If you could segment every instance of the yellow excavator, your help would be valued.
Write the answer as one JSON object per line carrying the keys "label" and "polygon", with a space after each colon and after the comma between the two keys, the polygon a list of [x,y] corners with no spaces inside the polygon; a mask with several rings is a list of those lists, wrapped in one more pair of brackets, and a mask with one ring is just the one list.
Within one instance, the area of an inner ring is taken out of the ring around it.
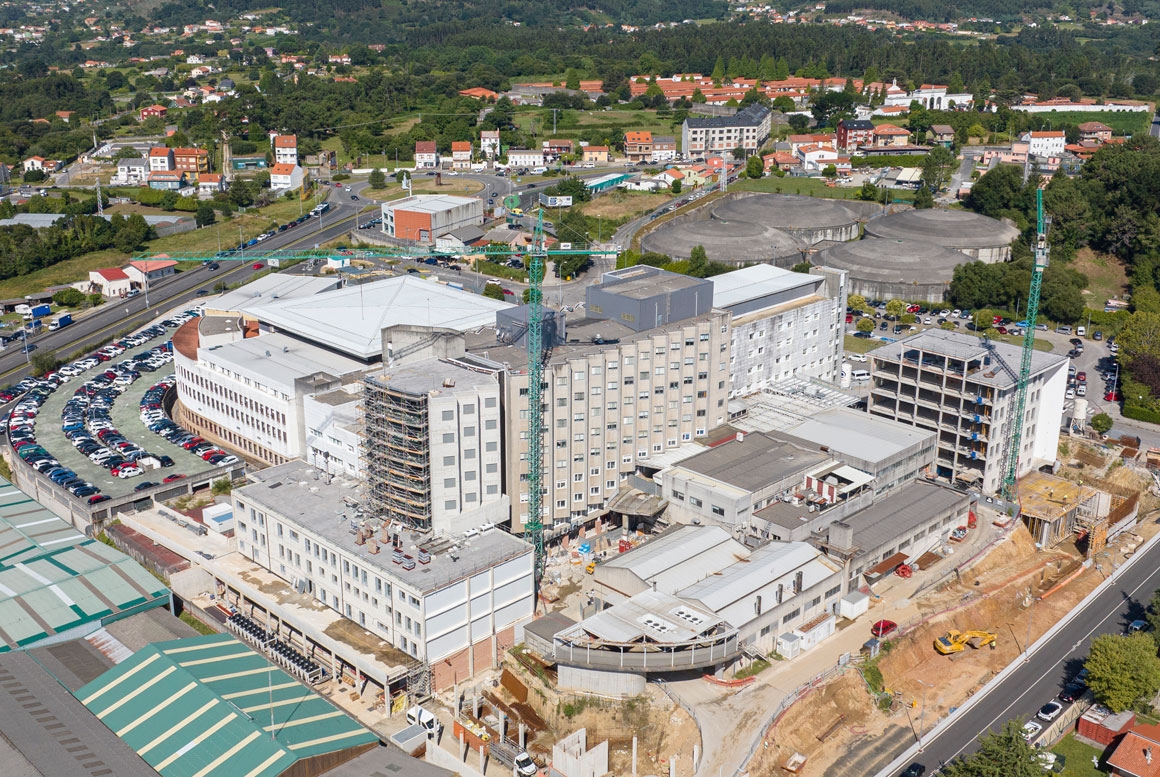
{"label": "yellow excavator", "polygon": [[941,654],[946,655],[961,652],[967,644],[976,649],[987,645],[994,649],[996,645],[997,634],[991,631],[983,630],[972,630],[964,631],[950,630],[945,635],[934,640],[934,648]]}

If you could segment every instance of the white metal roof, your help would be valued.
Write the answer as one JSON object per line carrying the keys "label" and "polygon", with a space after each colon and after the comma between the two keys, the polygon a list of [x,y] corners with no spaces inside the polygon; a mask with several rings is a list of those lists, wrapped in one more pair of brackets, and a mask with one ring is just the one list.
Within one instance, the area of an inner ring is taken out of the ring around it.
{"label": "white metal roof", "polygon": [[335,289],[339,283],[335,277],[330,278],[272,273],[260,277],[236,289],[229,291],[214,299],[207,301],[205,308],[209,311],[235,312],[244,307],[252,310],[255,306],[268,304],[281,299],[295,299],[310,296]]}
{"label": "white metal roof", "polygon": [[498,310],[509,308],[511,304],[407,275],[359,285],[297,299],[281,300],[255,306],[241,306],[242,312],[249,312],[264,323],[306,339],[321,343],[359,359],[370,360],[381,356],[381,330],[397,324],[407,324],[447,328],[460,331],[495,325],[495,315]]}
{"label": "white metal roof", "polygon": [[823,279],[817,276],[794,272],[767,264],[756,264],[709,278],[713,285],[713,303],[715,307],[725,308],[757,298],[801,287],[810,290]]}
{"label": "white metal roof", "polygon": [[683,526],[603,563],[603,567],[625,569],[647,585],[655,584],[658,591],[672,593],[693,581],[702,579],[747,556],[750,552],[741,543],[733,539],[725,529],[717,526],[688,526]]}
{"label": "white metal roof", "polygon": [[601,640],[623,643],[634,642],[645,638],[657,642],[677,642],[691,640],[722,623],[723,619],[713,613],[695,605],[659,591],[647,590],[611,608],[603,610],[585,620],[569,631],[582,630]]}
{"label": "white metal roof", "polygon": [[832,450],[869,461],[881,461],[904,451],[926,439],[935,436],[934,432],[894,422],[846,407],[837,407],[821,411],[815,415],[783,430],[786,434],[824,446]]}

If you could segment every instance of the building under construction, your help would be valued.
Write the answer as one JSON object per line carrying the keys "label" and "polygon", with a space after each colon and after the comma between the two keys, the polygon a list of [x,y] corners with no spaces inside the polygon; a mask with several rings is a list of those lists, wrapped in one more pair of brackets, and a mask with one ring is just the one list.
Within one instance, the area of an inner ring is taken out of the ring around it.
{"label": "building under construction", "polygon": [[1104,491],[1041,472],[1035,471],[1020,479],[1018,492],[1023,520],[1036,543],[1042,547],[1054,546],[1073,535],[1085,535],[1100,524],[1105,524],[1111,507],[1111,496]]}
{"label": "building under construction", "polygon": [[368,516],[398,522],[419,530],[459,533],[508,520],[509,504],[501,486],[500,366],[479,358],[462,354],[462,336],[456,335],[445,341],[439,353],[401,367],[389,367],[364,379],[362,407],[363,417],[362,463],[365,481],[364,504]]}

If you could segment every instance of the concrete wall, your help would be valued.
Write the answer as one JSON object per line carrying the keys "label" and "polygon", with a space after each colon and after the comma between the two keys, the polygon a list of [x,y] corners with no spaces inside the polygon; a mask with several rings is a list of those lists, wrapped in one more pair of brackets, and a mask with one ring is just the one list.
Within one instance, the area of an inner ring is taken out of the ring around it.
{"label": "concrete wall", "polygon": [[644,694],[646,687],[646,679],[644,675],[593,670],[560,664],[557,668],[558,672],[558,687],[563,690],[606,696],[619,696],[630,697]]}

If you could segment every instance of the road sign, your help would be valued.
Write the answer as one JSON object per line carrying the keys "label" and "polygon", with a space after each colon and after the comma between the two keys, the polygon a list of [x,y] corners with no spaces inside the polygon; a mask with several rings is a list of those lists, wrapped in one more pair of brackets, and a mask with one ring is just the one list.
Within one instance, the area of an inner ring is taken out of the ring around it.
{"label": "road sign", "polygon": [[542,193],[539,196],[540,204],[545,207],[552,208],[559,208],[572,207],[573,201],[573,196],[557,195],[549,195]]}

